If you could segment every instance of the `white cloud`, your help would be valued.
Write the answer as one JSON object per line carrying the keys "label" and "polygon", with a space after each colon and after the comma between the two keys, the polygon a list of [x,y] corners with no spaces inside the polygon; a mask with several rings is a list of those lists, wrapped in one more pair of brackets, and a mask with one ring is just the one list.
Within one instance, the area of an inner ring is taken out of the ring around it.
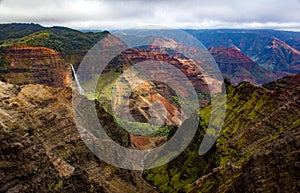
{"label": "white cloud", "polygon": [[137,25],[152,24],[184,28],[257,28],[300,29],[300,4],[298,0],[288,0],[284,1],[278,0],[254,0],[250,1],[230,0],[225,1],[221,0],[211,0],[207,1],[197,0],[189,0],[185,1],[179,0],[90,0],[29,0],[25,1],[21,0],[2,0],[0,3],[0,22],[36,22],[46,26],[61,25],[76,28],[110,29],[131,27]]}

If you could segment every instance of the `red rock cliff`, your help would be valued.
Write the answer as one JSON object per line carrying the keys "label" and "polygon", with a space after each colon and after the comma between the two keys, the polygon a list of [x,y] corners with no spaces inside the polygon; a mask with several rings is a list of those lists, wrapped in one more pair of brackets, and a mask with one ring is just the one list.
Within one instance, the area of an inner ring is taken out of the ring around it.
{"label": "red rock cliff", "polygon": [[2,57],[4,58],[5,62],[0,68],[0,79],[3,81],[15,84],[44,84],[49,86],[62,87],[70,86],[72,78],[71,75],[70,65],[61,57],[59,53],[51,49],[43,47],[23,46],[13,46],[5,48],[5,53]]}

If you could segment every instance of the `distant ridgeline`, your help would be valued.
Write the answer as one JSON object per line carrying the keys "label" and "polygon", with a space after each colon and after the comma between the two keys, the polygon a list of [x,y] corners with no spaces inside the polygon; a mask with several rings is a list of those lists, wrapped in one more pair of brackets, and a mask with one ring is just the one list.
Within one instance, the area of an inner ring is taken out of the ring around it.
{"label": "distant ridgeline", "polygon": [[[220,68],[225,78],[236,84],[246,81],[256,84],[264,84],[268,82],[273,81],[288,74],[295,74],[300,73],[300,32],[295,32],[272,30],[248,30],[219,29],[215,30],[184,30],[191,34],[201,41],[210,51]],[[0,55],[2,55],[0,61],[0,67],[5,61],[3,54],[3,48],[15,45],[38,46],[46,47],[55,50],[64,58],[66,62],[74,64],[76,70],[87,51],[110,32],[105,31],[101,32],[95,32],[87,31],[83,32],[65,27],[46,27],[36,24],[28,24],[14,23],[12,24],[0,24]]]}
{"label": "distant ridgeline", "polygon": [[278,74],[279,73],[300,73],[300,32],[294,32],[274,30],[249,30],[221,29],[216,30],[185,30],[189,33],[193,35],[198,39],[208,48],[215,47],[219,48],[224,47],[233,49],[237,50],[241,52],[253,61],[270,72]]}

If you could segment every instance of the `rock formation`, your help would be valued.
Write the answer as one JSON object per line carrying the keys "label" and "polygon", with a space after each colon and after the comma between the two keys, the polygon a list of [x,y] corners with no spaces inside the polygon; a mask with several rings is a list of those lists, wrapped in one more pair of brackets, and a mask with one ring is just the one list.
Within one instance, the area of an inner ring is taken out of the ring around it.
{"label": "rock formation", "polygon": [[5,48],[4,53],[1,57],[4,61],[0,68],[0,79],[5,82],[9,83],[22,85],[23,84],[42,84],[50,86],[58,87],[62,87],[71,86],[72,77],[70,65],[61,57],[59,53],[55,51],[48,48],[43,47],[25,46],[13,46]]}
{"label": "rock formation", "polygon": [[249,82],[253,84],[262,84],[270,82],[275,80],[279,78],[284,75],[283,73],[279,74],[272,73],[259,66],[258,64],[254,62],[237,49],[227,48],[223,47],[219,48],[211,47],[209,50],[212,55],[216,61],[224,77],[228,78],[231,82],[237,84],[244,81]]}
{"label": "rock formation", "polygon": [[[74,122],[71,102],[72,92],[70,88],[55,88],[42,85],[30,85],[18,86],[6,83],[0,82],[0,136],[1,140],[0,159],[0,192],[105,192],[109,193],[114,192],[118,193],[131,192],[156,192],[152,187],[145,183],[138,172],[125,170],[116,168],[105,163],[100,160],[89,150],[81,139]],[[102,118],[106,120],[114,118],[100,109]],[[115,128],[114,121],[106,122],[108,127]],[[128,143],[117,137],[116,141],[128,146]]]}

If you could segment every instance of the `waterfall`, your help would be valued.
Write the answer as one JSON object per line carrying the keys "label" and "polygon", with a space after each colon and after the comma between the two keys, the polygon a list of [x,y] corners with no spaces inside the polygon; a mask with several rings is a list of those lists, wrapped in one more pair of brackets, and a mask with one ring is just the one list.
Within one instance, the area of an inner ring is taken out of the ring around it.
{"label": "waterfall", "polygon": [[142,173],[145,168],[145,163],[144,163],[147,157],[150,153],[150,150],[148,149],[146,154],[144,154],[143,159],[141,161]]}
{"label": "waterfall", "polygon": [[71,67],[74,77],[78,90],[80,94],[84,95],[84,91],[80,84],[76,73],[74,67],[72,63],[71,66]]}
{"label": "waterfall", "polygon": [[[142,167],[141,172],[141,174],[139,176],[142,181],[146,184],[148,184],[148,183],[143,177],[143,172],[145,169],[146,164],[145,166],[145,160],[146,160],[148,155],[150,154],[151,150],[152,149],[148,149],[146,154],[144,154],[143,159],[141,161],[141,169]],[[152,188],[156,189],[157,190],[159,189],[155,186],[153,185],[152,184]],[[144,192],[144,188],[142,185],[142,192]]]}

